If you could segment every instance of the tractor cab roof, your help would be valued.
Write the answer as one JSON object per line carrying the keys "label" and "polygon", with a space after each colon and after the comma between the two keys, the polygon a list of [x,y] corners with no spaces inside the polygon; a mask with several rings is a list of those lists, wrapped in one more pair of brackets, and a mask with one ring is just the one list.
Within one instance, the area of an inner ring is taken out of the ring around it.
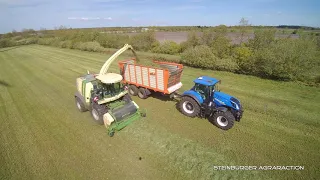
{"label": "tractor cab roof", "polygon": [[194,83],[201,84],[207,86],[212,86],[219,82],[220,81],[216,79],[208,76],[201,76],[194,80]]}

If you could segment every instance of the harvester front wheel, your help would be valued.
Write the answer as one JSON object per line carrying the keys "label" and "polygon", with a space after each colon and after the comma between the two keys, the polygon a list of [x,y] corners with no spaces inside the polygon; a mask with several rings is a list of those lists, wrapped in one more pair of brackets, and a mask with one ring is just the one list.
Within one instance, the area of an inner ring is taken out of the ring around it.
{"label": "harvester front wheel", "polygon": [[181,101],[179,103],[179,108],[182,113],[187,116],[190,117],[194,118],[195,117],[199,115],[200,111],[200,107],[198,103],[192,98],[187,96],[183,97],[182,97]]}
{"label": "harvester front wheel", "polygon": [[220,111],[217,111],[213,116],[209,117],[209,121],[213,123],[216,126],[221,129],[226,130],[227,130],[233,127],[235,119],[235,118],[231,112],[229,111],[224,112]]}
{"label": "harvester front wheel", "polygon": [[138,94],[139,90],[135,85],[129,85],[128,91],[130,95],[135,96]]}
{"label": "harvester front wheel", "polygon": [[80,112],[84,112],[87,111],[87,110],[82,102],[79,97],[75,97],[75,102],[77,107]]}
{"label": "harvester front wheel", "polygon": [[126,103],[130,103],[132,101],[132,97],[131,99],[130,95],[126,94],[123,98],[123,99]]}
{"label": "harvester front wheel", "polygon": [[92,106],[91,114],[96,123],[97,123],[101,125],[105,124],[104,123],[103,119],[103,115],[107,112],[107,109],[102,105],[96,104],[98,103],[93,103]]}

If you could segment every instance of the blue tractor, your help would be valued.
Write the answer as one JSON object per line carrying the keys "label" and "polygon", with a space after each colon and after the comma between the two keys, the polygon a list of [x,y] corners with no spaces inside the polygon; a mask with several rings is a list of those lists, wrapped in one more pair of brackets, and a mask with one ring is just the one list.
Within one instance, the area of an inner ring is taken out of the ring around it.
{"label": "blue tractor", "polygon": [[239,122],[242,116],[243,112],[242,107],[239,100],[229,95],[222,92],[218,89],[218,85],[221,81],[211,77],[206,76],[202,76],[194,80],[195,85],[191,89],[186,91],[181,95],[181,99],[179,103],[179,108],[181,112],[185,115],[189,117],[194,117],[199,116],[203,118],[208,118],[211,123],[224,130],[227,130],[233,127],[235,121]]}

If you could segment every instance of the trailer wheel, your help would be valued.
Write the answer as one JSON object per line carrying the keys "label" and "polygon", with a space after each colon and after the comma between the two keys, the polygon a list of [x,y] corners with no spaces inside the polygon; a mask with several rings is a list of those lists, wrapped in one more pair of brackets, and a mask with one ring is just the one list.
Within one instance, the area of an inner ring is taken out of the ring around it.
{"label": "trailer wheel", "polygon": [[221,129],[226,130],[227,130],[233,127],[235,119],[235,118],[231,112],[229,111],[224,112],[220,111],[219,111],[212,115],[213,116],[209,117],[209,121],[213,123],[216,126]]}
{"label": "trailer wheel", "polygon": [[147,94],[146,89],[144,88],[139,88],[139,90],[138,94],[139,98],[144,99],[146,99],[148,97]]}
{"label": "trailer wheel", "polygon": [[139,90],[135,85],[129,85],[128,91],[130,95],[135,96],[138,94]]}
{"label": "trailer wheel", "polygon": [[199,115],[200,111],[200,107],[198,103],[192,98],[191,97],[185,96],[186,97],[182,97],[181,101],[179,103],[179,108],[182,113],[187,116],[190,117],[194,118],[195,117],[198,115]]}

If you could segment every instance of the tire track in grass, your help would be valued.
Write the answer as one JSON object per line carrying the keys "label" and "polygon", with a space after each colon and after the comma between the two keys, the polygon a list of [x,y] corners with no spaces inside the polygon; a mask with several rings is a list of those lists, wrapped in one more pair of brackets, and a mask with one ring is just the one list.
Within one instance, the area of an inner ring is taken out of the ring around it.
{"label": "tire track in grass", "polygon": [[36,52],[39,52],[36,54],[40,54],[44,53],[47,54],[50,58],[51,59],[55,59],[58,61],[70,64],[77,65],[76,61],[77,62],[81,62],[81,65],[82,63],[84,67],[90,67],[92,66],[97,67],[97,68],[102,66],[104,62],[104,60],[103,59],[99,60],[96,59],[98,58],[93,58],[89,56],[86,55],[85,57],[72,52],[73,53],[67,53],[60,51],[53,51],[49,49],[48,50],[44,49],[40,46],[40,50],[39,47],[30,49],[33,50]]}
{"label": "tire track in grass", "polygon": [[[23,84],[23,80],[19,79],[16,74],[12,76],[6,76],[8,74],[7,70],[15,71],[15,67],[10,64],[12,60],[11,56],[7,56],[2,63],[6,62],[4,70],[5,77],[9,80],[13,87],[8,91],[1,93],[3,100],[4,98],[6,108],[7,120],[10,125],[10,129],[9,133],[14,136],[15,141],[9,144],[17,146],[15,147],[11,147],[7,150],[15,149],[17,148],[19,152],[14,154],[10,154],[9,157],[16,157],[14,155],[23,156],[19,158],[12,161],[6,162],[7,163],[14,167],[18,164],[22,163],[24,165],[18,169],[13,168],[14,172],[11,173],[13,178],[18,174],[26,173],[30,179],[34,178],[38,172],[35,172],[33,168],[34,164],[34,160],[36,157],[42,159],[41,154],[39,150],[35,145],[34,136],[31,129],[26,126],[23,113],[21,113],[16,105],[18,104],[22,104],[22,102],[17,103],[14,98],[14,96],[10,92],[17,88],[14,80],[20,80],[21,84]],[[18,86],[22,90],[28,90],[22,86]],[[45,162],[40,162],[45,168]],[[42,169],[36,169],[36,171],[41,170]]]}
{"label": "tire track in grass", "polygon": [[[52,53],[56,51],[53,51],[47,50],[46,54],[47,53],[51,54],[50,58],[51,57],[59,57],[56,59],[62,62],[68,61],[69,63],[74,64],[81,63],[85,65],[84,71],[85,73],[88,67],[93,67],[98,71],[105,62],[111,55],[112,54],[103,55],[105,54],[92,53],[88,52],[76,51],[77,50],[66,52],[62,51],[63,52],[62,54],[60,48],[58,52],[58,50],[54,48],[51,49],[56,50],[57,50],[56,53]],[[110,70],[118,72],[118,67],[116,63],[111,65]],[[126,56],[120,55],[115,62],[118,60],[129,58]],[[40,49],[36,49],[40,48],[42,53],[42,48],[45,48],[42,46],[38,46],[40,47],[35,48],[32,49],[38,51]],[[88,56],[89,53],[92,56]],[[68,60],[72,59],[72,61]],[[80,54],[82,55],[77,55]],[[68,58],[65,57],[67,56]]]}
{"label": "tire track in grass", "polygon": [[[42,59],[42,61],[46,61],[51,65],[49,66],[55,67],[58,65],[62,66],[63,68],[70,67],[70,66],[75,69],[82,69],[85,74],[86,71],[88,66],[83,65],[81,61],[78,59],[74,57],[70,57],[66,58],[65,56],[58,55],[50,52],[46,53],[45,52],[32,49],[33,51],[26,50],[22,50],[27,54],[33,55],[37,55],[34,57],[41,57]],[[91,65],[90,68],[92,65],[91,63]]]}
{"label": "tire track in grass", "polygon": [[[50,74],[40,74],[36,73],[41,65],[41,63],[35,63],[25,62],[26,64],[23,63],[23,61],[19,61],[20,66],[23,66],[19,69],[24,71],[24,74],[28,74],[29,77],[32,77],[33,80],[38,82],[38,84],[42,86],[42,90],[32,89],[35,91],[43,91],[52,95],[50,96],[46,96],[42,98],[46,101],[52,102],[49,104],[54,104],[53,106],[61,105],[61,98],[63,99],[63,97],[57,97],[53,96],[55,94],[59,95],[60,91],[56,91],[61,87],[57,87],[53,85],[57,83],[57,78],[52,78],[50,83],[44,79],[50,79]],[[106,150],[106,147],[102,145],[107,141],[105,140],[106,136],[105,129],[99,127],[100,131],[99,131],[95,128],[91,129],[92,133],[91,136],[87,136],[88,131],[84,130],[83,132],[79,132],[79,134],[74,135],[67,138],[78,140],[79,142],[79,135],[84,144],[94,143],[94,146],[84,146],[89,149],[85,149],[83,146],[79,149],[85,153],[83,154],[89,154],[86,152],[93,152],[97,150],[94,148],[99,148],[102,153]],[[89,178],[95,171],[100,172],[100,174],[109,175],[110,177],[110,172],[105,171],[105,167],[104,162],[105,160],[101,163],[101,159],[106,159],[101,155],[96,155],[93,157],[89,156],[84,158],[91,158],[89,159],[84,159],[84,162],[99,162],[100,166],[96,166],[96,170],[92,171],[92,169],[85,170],[82,174]],[[76,144],[70,142],[70,145],[67,150],[72,151],[68,154],[63,156],[70,156],[72,157],[72,153],[78,153],[73,155],[75,157],[81,157],[82,152],[79,154],[78,150],[75,150]],[[121,156],[123,152],[115,150],[119,147],[121,150],[121,145],[118,147],[116,145],[115,149],[110,150],[115,156],[119,156],[118,159],[124,159]],[[72,128],[75,126],[65,126],[71,133],[73,131],[78,132],[74,129],[84,129],[78,122],[78,128]],[[55,113],[64,114],[63,110],[66,111],[66,107],[61,106],[62,110],[55,108]],[[116,169],[112,168],[114,175],[121,173],[123,171],[120,167]],[[58,119],[56,124],[62,125],[68,121],[62,121]],[[123,166],[117,160],[115,166]],[[127,175],[133,175],[137,172],[131,172],[131,169]],[[61,128],[59,125],[59,129],[62,135],[65,133]],[[65,119],[71,119],[69,115],[65,115]],[[100,142],[94,138],[98,138],[103,141]],[[144,176],[150,176],[145,171]],[[94,165],[90,163],[90,167],[93,167]],[[35,117],[39,113],[34,113]],[[50,112],[47,112],[47,115],[50,115]],[[48,124],[52,123],[52,121],[49,121]],[[53,99],[45,99],[49,97]],[[140,174],[140,177],[143,177],[143,175]],[[131,159],[127,157],[126,160]],[[101,135],[101,131],[104,133]],[[83,169],[87,169],[84,166]],[[150,169],[149,167],[144,169]],[[123,145],[124,142],[120,143]],[[36,60],[38,58],[33,58]],[[39,61],[42,59],[38,59]],[[33,64],[37,64],[36,66]],[[67,167],[64,169],[68,169]],[[119,144],[119,138],[118,141]],[[81,163],[76,164],[82,164]],[[60,90],[63,91],[65,90]],[[66,103],[69,104],[71,103]]]}
{"label": "tire track in grass", "polygon": [[[26,156],[38,161],[30,163],[30,164],[35,172],[32,172],[35,176],[40,174],[44,176],[55,174],[58,172],[51,168],[49,162],[47,162],[47,156],[51,154],[47,154],[47,148],[48,144],[45,142],[50,142],[50,136],[46,136],[46,128],[39,128],[36,120],[38,116],[43,116],[45,112],[42,111],[43,103],[38,99],[39,93],[37,88],[33,88],[34,82],[25,76],[25,74],[18,62],[22,61],[13,56],[10,60],[9,66],[11,66],[11,72],[13,79],[19,82],[19,86],[17,82],[16,84],[17,88],[11,89],[13,90],[9,92],[14,102],[19,106],[16,106],[16,111],[20,112],[24,121],[20,124],[24,124],[28,130],[29,135],[32,140],[32,143],[28,143],[29,153],[31,153]],[[37,112],[37,115],[33,114],[34,111],[29,111],[33,109]]]}
{"label": "tire track in grass", "polygon": [[[268,136],[268,132],[267,134],[268,131],[264,131],[266,132],[264,136],[261,136],[263,140],[267,140],[265,138],[269,139],[266,137]],[[278,139],[279,143],[278,141],[278,144],[283,144],[281,143],[286,142],[282,139]],[[250,133],[253,139],[255,137],[255,133]],[[256,157],[258,157],[257,160],[257,161],[262,158],[258,156]],[[261,127],[261,123],[260,125],[256,124],[260,127]],[[224,145],[227,145],[223,143],[224,144],[220,144],[223,146]],[[257,130],[257,134],[260,134],[258,132]],[[254,144],[250,144],[253,146],[254,146]],[[248,132],[251,132],[249,129]],[[227,140],[226,142],[228,142]],[[266,156],[268,156],[267,154]],[[228,145],[227,146],[228,148]]]}
{"label": "tire track in grass", "polygon": [[[239,178],[254,179],[266,177],[278,178],[283,177],[316,177],[316,161],[319,157],[316,153],[318,145],[310,145],[315,140],[310,137],[317,137],[317,128],[311,128],[291,122],[287,123],[285,118],[280,124],[282,111],[278,111],[279,115],[273,116],[260,113],[254,105],[260,96],[273,101],[274,93],[264,95],[253,96],[241,93],[245,87],[231,88],[250,80],[244,80],[235,75],[213,71],[215,75],[220,76],[224,79],[238,78],[239,82],[228,82],[224,89],[245,100],[247,112],[243,122],[236,124],[236,127],[224,134],[207,122],[184,117],[175,110],[172,103],[155,102],[155,99],[141,101],[135,98],[141,107],[148,107],[148,115],[146,120],[140,121],[131,125],[112,139],[106,138],[104,129],[84,121],[90,118],[88,113],[76,113],[72,97],[74,81],[77,74],[69,69],[75,68],[75,72],[82,67],[93,67],[88,60],[79,60],[79,56],[88,57],[95,59],[102,57],[93,53],[77,52],[70,50],[61,50],[67,54],[56,56],[60,50],[54,49],[55,54],[50,52],[50,47],[24,47],[20,50],[12,50],[11,54],[16,52],[16,60],[22,57],[28,60],[15,62],[23,72],[22,76],[28,77],[29,82],[21,85],[19,81],[15,82],[19,87],[26,86],[36,92],[39,106],[33,105],[33,99],[30,95],[25,96],[18,90],[12,91],[12,95],[19,94],[18,100],[30,102],[16,108],[21,108],[20,114],[27,113],[23,117],[31,121],[27,127],[39,126],[42,136],[51,136],[46,138],[49,147],[57,158],[49,162],[57,167],[61,174],[69,174],[61,177],[72,177],[73,173],[88,179],[95,173],[103,177],[108,177],[108,170],[111,169],[115,178],[117,173],[122,173],[121,165],[126,166],[122,169],[131,169],[126,175],[132,174],[132,168],[136,163],[128,153],[135,154],[144,153],[146,157],[155,157],[155,162],[148,163],[154,167],[157,162],[161,162],[158,167],[163,167],[166,174],[173,174],[175,178],[164,178],[168,179],[180,179]],[[213,171],[212,165],[253,165],[261,165],[258,163],[267,163],[267,165],[280,165],[284,162],[311,164],[304,172],[287,172],[266,171],[257,173],[243,172],[229,172]],[[212,71],[202,71],[190,68],[186,68],[182,81],[187,89],[190,84],[190,79],[202,73],[212,75]],[[24,106],[39,107],[49,109],[39,113],[35,112],[28,112]],[[37,124],[41,119],[42,114],[48,115],[47,124]],[[269,87],[270,82],[254,79],[259,83],[250,83],[254,85],[266,83],[261,87]],[[111,160],[116,165],[110,165],[109,161],[111,156],[120,156],[120,160]],[[90,150],[102,152],[107,154],[92,154],[90,159]],[[305,128],[313,131],[304,135],[300,134]],[[55,143],[66,147],[54,147],[49,145]],[[73,118],[78,118],[82,123],[76,123]],[[253,86],[254,92],[262,90]],[[127,151],[127,147],[137,151],[133,152]],[[290,99],[285,102],[292,102],[296,99]],[[122,147],[126,142],[131,145]],[[145,174],[146,179],[153,179]],[[58,162],[68,164],[61,166]],[[80,162],[88,162],[86,166]],[[285,128],[289,125],[297,126]],[[66,148],[70,152],[63,152]],[[72,54],[78,55],[75,59]],[[30,84],[37,81],[39,84]],[[280,84],[270,85],[275,87]],[[253,79],[241,76],[245,79]],[[157,110],[157,106],[163,107]],[[165,106],[172,110],[166,110]],[[164,162],[167,166],[161,166]],[[78,164],[77,168],[72,164]],[[91,171],[87,169],[94,167]],[[282,130],[287,131],[281,134]],[[115,65],[111,67],[117,69]]]}
{"label": "tire track in grass", "polygon": [[[168,165],[165,170],[173,172],[180,172],[176,178],[177,179],[268,179],[260,173],[253,171],[226,171],[222,174],[221,171],[216,171],[213,166],[230,165],[235,165],[234,162],[223,154],[218,152],[213,149],[204,147],[200,144],[191,140],[187,140],[171,133],[161,127],[156,127],[148,123],[144,123],[141,121],[134,124],[134,128],[126,129],[125,131],[130,134],[131,137],[136,140],[141,139],[145,139],[139,143],[145,149],[154,153],[158,154],[159,158],[165,159]],[[150,129],[149,131],[145,131],[145,129]]]}
{"label": "tire track in grass", "polygon": [[[43,116],[46,114],[40,114],[42,113],[38,111],[38,112],[34,114],[34,115],[38,116],[37,115],[45,117]],[[33,74],[32,73],[31,71],[28,72],[24,74],[29,74],[29,76]],[[45,100],[45,101],[52,102],[51,99],[47,99],[49,100]],[[35,89],[31,90],[31,92],[33,92],[37,90],[38,89]],[[36,129],[37,125],[36,125],[32,127],[36,128],[34,129]],[[41,131],[41,128],[37,129],[39,130],[40,129]],[[23,68],[19,68],[20,70]],[[49,136],[49,135],[50,134],[46,135]],[[46,96],[49,97],[51,96]],[[22,76],[21,78],[23,78]],[[38,104],[37,102],[36,104]],[[47,109],[49,109],[48,107]],[[57,144],[56,142],[55,144]]]}

